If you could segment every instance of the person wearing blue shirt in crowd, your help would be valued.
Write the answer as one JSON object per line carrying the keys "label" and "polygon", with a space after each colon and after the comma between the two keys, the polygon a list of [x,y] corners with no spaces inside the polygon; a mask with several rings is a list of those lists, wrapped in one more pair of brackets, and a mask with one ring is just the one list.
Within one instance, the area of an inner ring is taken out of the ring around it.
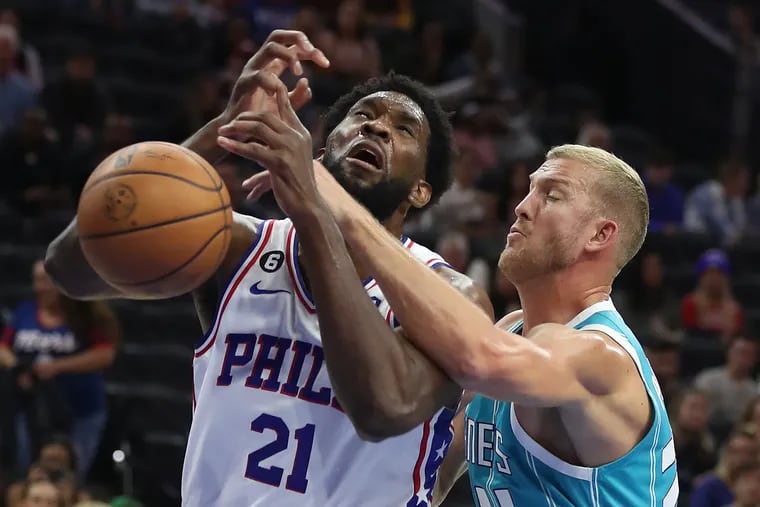
{"label": "person wearing blue shirt in crowd", "polygon": [[[78,476],[84,480],[99,446],[100,437],[106,421],[106,396],[102,372],[112,363],[115,354],[114,345],[118,337],[118,326],[115,316],[103,302],[75,301],[64,296],[53,285],[40,260],[33,265],[33,286],[35,298],[22,303],[13,314],[0,339],[0,367],[15,368],[16,374],[18,410],[16,420],[18,467],[26,467],[39,439],[45,437],[39,432],[68,430],[77,453]],[[37,410],[41,402],[51,417],[44,421]]]}
{"label": "person wearing blue shirt in crowd", "polygon": [[683,193],[679,187],[671,182],[672,172],[672,163],[668,154],[664,152],[658,152],[651,157],[645,167],[643,178],[650,206],[650,215],[649,232],[671,232],[682,227],[683,222],[684,200]]}

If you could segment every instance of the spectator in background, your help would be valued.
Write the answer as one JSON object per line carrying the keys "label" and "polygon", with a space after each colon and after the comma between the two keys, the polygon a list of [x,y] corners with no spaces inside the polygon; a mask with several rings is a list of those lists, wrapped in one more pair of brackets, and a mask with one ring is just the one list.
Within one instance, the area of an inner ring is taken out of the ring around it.
{"label": "spectator in background", "polygon": [[485,211],[485,221],[503,229],[508,224],[512,224],[516,220],[515,211],[516,206],[523,200],[528,193],[530,184],[529,175],[540,163],[526,159],[515,160],[506,169],[496,168],[486,171],[478,182],[481,198]]}
{"label": "spectator in background", "polygon": [[726,507],[757,507],[760,503],[760,462],[756,461],[737,469],[732,490],[734,494],[734,501]]}
{"label": "spectator in background", "polygon": [[595,120],[590,120],[585,122],[580,129],[577,140],[577,144],[600,148],[608,151],[612,151],[612,136],[608,127],[602,122]]}
{"label": "spectator in background", "polygon": [[498,170],[498,156],[496,148],[496,142],[488,113],[482,106],[474,102],[470,102],[463,105],[454,123],[453,133],[457,148],[462,152],[466,152],[469,158],[467,162],[475,172],[480,172],[491,169]]}
{"label": "spectator in background", "polygon": [[25,111],[37,103],[37,94],[32,83],[18,71],[16,64],[19,47],[18,35],[15,28],[7,24],[0,24],[0,134],[16,127]]}
{"label": "spectator in background", "polygon": [[[24,492],[28,484],[38,481],[49,481],[54,484],[61,497],[69,499],[76,493],[76,482],[74,478],[74,472],[77,462],[76,453],[68,437],[59,435],[54,435],[42,444],[35,462],[30,465],[25,478],[21,481],[11,484],[8,488],[6,498],[7,507],[12,507],[22,505]],[[69,506],[71,502],[65,502],[65,505]]]}
{"label": "spectator in background", "polygon": [[21,38],[21,31],[17,14],[11,9],[0,10],[0,25],[7,25],[12,27],[16,30],[19,37],[16,64],[16,68],[32,85],[37,92],[42,89],[44,82],[43,70],[39,54],[36,48]]}
{"label": "spectator in background", "polygon": [[683,327],[690,333],[718,337],[727,343],[730,338],[740,332],[744,327],[744,311],[731,292],[730,281],[730,262],[724,251],[712,249],[705,252],[698,261],[696,268],[698,280],[696,289],[684,297],[681,304],[681,319]]}
{"label": "spectator in background", "polygon": [[27,110],[18,128],[13,129],[0,138],[0,164],[4,169],[4,183],[1,193],[8,204],[16,211],[26,216],[36,216],[45,212],[63,208],[69,203],[69,196],[66,186],[69,175],[64,154],[59,142],[57,132],[49,125],[46,112],[37,106]]}
{"label": "spectator in background", "polygon": [[473,163],[475,153],[470,149],[462,148],[456,160],[453,172],[454,180],[450,188],[442,195],[438,204],[430,211],[435,217],[436,230],[445,230],[455,228],[474,227],[483,222],[485,212],[477,189],[475,185],[481,174],[479,167]]}
{"label": "spectator in background", "polygon": [[[35,299],[21,304],[14,313],[0,340],[0,366],[20,368],[19,383],[23,402],[17,416],[18,465],[26,468],[36,444],[33,440],[48,431],[64,429],[68,430],[77,453],[78,468],[77,474],[82,480],[86,477],[99,445],[101,434],[106,422],[106,397],[102,373],[113,361],[118,333],[118,327],[115,316],[103,302],[71,300],[58,291],[45,271],[42,260],[33,265],[33,285]],[[49,423],[36,412],[35,407],[42,395],[48,402],[47,409],[54,410],[56,403],[64,403],[59,412],[60,420]]]}
{"label": "spectator in background", "polygon": [[670,408],[675,449],[678,460],[678,476],[681,494],[685,496],[689,496],[694,478],[713,468],[716,460],[716,445],[708,427],[709,405],[708,396],[703,392],[696,389],[690,389],[682,394]]}
{"label": "spectator in background", "polygon": [[108,108],[106,94],[96,78],[96,65],[94,56],[88,47],[76,47],[69,55],[66,61],[64,75],[46,86],[43,92],[43,101],[52,123],[61,136],[63,145],[68,147],[73,144],[88,145],[94,142],[95,135],[100,131]]}
{"label": "spectator in background", "polygon": [[725,507],[735,500],[731,489],[738,471],[743,467],[757,460],[758,455],[760,451],[753,432],[746,428],[740,428],[729,437],[721,452],[719,462],[714,472],[708,474],[696,483],[689,502],[689,507]]}
{"label": "spectator in background", "polygon": [[322,30],[313,43],[322,50],[331,63],[328,70],[318,73],[311,84],[315,99],[321,104],[330,104],[354,85],[371,77],[379,75],[382,70],[381,56],[377,43],[365,29],[363,0],[342,0],[337,8],[335,29]]}
{"label": "spectator in background", "polygon": [[758,391],[756,382],[752,377],[753,370],[757,363],[758,342],[743,336],[738,336],[729,344],[725,366],[707,369],[698,374],[693,385],[707,393],[710,399],[711,411],[710,423],[717,436],[724,435],[739,422],[747,407]]}
{"label": "spectator in background", "polygon": [[681,228],[683,223],[684,199],[682,191],[671,182],[672,174],[672,161],[669,154],[663,152],[659,152],[650,157],[644,168],[643,180],[647,191],[650,207],[650,213],[649,232],[671,233]]}
{"label": "spectator in background", "polygon": [[215,74],[206,74],[198,78],[193,85],[187,98],[186,103],[186,118],[183,127],[188,132],[194,132],[200,128],[218,115],[218,111],[223,110],[226,101],[222,93],[222,89],[220,81]]}
{"label": "spectator in background", "polygon": [[[739,424],[753,424],[756,428],[760,429],[760,395],[753,398],[746,406],[746,408]],[[760,446],[760,430],[757,434],[758,439],[758,443]]]}
{"label": "spectator in background", "polygon": [[633,330],[638,333],[656,336],[663,339],[676,340],[680,339],[682,334],[679,329],[679,300],[671,286],[665,283],[665,270],[663,265],[662,256],[657,252],[650,251],[639,253],[635,262],[638,273],[631,283],[625,297],[616,299],[616,304]]}
{"label": "spectator in background", "polygon": [[379,28],[384,28],[392,30],[407,31],[413,29],[414,17],[414,9],[413,0],[377,0],[369,4],[374,8],[367,13],[367,22]]}
{"label": "spectator in background", "polygon": [[658,381],[666,407],[672,407],[674,402],[682,397],[685,387],[679,378],[680,368],[680,343],[659,337],[654,337],[646,341],[644,348],[647,357]]}
{"label": "spectator in background", "polygon": [[483,289],[488,291],[490,279],[490,269],[486,261],[480,258],[471,258],[469,243],[467,237],[463,233],[456,231],[450,231],[441,236],[437,244],[436,250],[444,259],[448,263],[452,266],[454,270],[465,274]]}
{"label": "spectator in background", "polygon": [[445,81],[446,77],[445,73],[447,60],[446,59],[444,26],[440,21],[432,20],[425,23],[422,28],[420,35],[420,44],[411,51],[415,51],[414,57],[410,58],[408,75],[428,85],[434,85]]}
{"label": "spectator in background", "polygon": [[[21,501],[17,507],[67,507],[61,494],[54,484],[48,480],[40,480],[28,483],[24,487],[22,493]],[[10,503],[8,507],[14,507]]]}
{"label": "spectator in background", "polygon": [[115,151],[136,142],[133,118],[126,115],[115,113],[109,113],[105,119],[103,128],[96,137],[97,143],[81,146],[71,154],[69,166],[69,176],[67,180],[69,194],[73,197],[74,201],[78,202],[81,191],[86,181],[96,166],[108,156]]}
{"label": "spectator in background", "polygon": [[726,247],[735,245],[743,235],[746,223],[746,206],[745,201],[749,188],[749,172],[745,164],[737,161],[727,161],[721,167],[717,179],[707,181],[694,188],[686,199],[684,211],[684,226],[686,230],[710,235]]}

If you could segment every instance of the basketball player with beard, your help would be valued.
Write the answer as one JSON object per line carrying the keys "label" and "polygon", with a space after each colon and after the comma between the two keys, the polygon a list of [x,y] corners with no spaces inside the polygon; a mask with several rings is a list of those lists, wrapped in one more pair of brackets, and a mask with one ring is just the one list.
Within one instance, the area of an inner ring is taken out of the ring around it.
{"label": "basketball player with beard", "polygon": [[[187,446],[182,483],[183,506],[430,506],[439,469],[452,438],[451,422],[462,390],[406,339],[370,270],[352,261],[337,229],[327,215],[301,214],[287,206],[288,220],[266,220],[235,214],[233,237],[227,256],[214,279],[193,294],[205,335],[195,346],[193,395],[194,415]],[[451,127],[440,105],[421,84],[401,76],[390,75],[368,81],[338,100],[325,117],[329,134],[322,156],[349,193],[359,199],[417,261],[460,291],[491,319],[492,309],[486,295],[467,278],[451,269],[439,255],[401,235],[406,213],[434,202],[451,182]],[[288,63],[292,68],[307,58],[324,65],[323,56],[299,32],[276,32],[247,66],[233,92],[232,107],[184,144],[209,160],[216,160],[218,145],[229,150],[232,142],[255,150],[256,140],[270,138],[282,113],[294,115],[298,105],[308,99],[308,87],[302,81],[288,94],[277,77]],[[118,293],[102,281],[87,264],[78,245],[75,221],[49,247],[46,267],[61,288],[75,298],[155,298],[161,295]],[[292,140],[303,163],[312,164],[311,138],[304,128]]]}
{"label": "basketball player with beard", "polygon": [[[270,170],[245,182],[252,198],[271,187],[282,208],[297,217],[317,216],[340,230],[342,240],[346,242],[354,260],[373,274],[410,340],[462,387],[476,394],[457,423],[467,429],[457,433],[442,470],[468,471],[474,499],[479,507],[567,506],[595,506],[638,507],[644,505],[676,507],[679,493],[673,435],[658,382],[639,342],[615,308],[610,297],[612,282],[643,245],[650,210],[642,179],[628,164],[602,149],[568,144],[550,149],[543,164],[531,175],[529,192],[515,209],[517,219],[510,229],[498,266],[519,291],[522,309],[506,316],[495,327],[480,309],[419,263],[335,180],[336,171],[289,155],[300,128],[294,115],[281,106],[282,121],[261,120],[275,131],[264,136],[264,145],[223,142],[236,152],[260,161]],[[287,102],[281,85],[278,92],[280,105]]]}

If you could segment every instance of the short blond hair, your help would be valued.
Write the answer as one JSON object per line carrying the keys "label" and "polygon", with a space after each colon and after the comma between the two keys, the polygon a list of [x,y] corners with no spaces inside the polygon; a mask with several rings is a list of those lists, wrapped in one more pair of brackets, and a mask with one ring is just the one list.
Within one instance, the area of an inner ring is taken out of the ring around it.
{"label": "short blond hair", "polygon": [[551,148],[546,156],[546,160],[559,159],[567,159],[580,162],[599,175],[592,181],[589,190],[600,206],[601,211],[619,225],[620,246],[617,258],[617,269],[622,269],[639,251],[645,239],[649,221],[649,204],[645,187],[638,173],[628,164],[611,153],[599,148],[571,144],[567,144]]}

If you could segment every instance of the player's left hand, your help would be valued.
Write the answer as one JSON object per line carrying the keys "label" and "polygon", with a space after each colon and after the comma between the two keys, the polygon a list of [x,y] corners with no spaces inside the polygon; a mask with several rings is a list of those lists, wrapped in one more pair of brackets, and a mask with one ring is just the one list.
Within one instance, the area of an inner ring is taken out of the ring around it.
{"label": "player's left hand", "polygon": [[[271,187],[281,209],[295,221],[301,217],[325,206],[317,190],[312,165],[312,142],[311,135],[298,118],[289,98],[287,88],[281,80],[277,79],[262,85],[270,87],[267,91],[275,96],[278,112],[244,112],[231,122],[219,129],[218,144],[227,151],[257,162],[270,172],[271,178]],[[251,139],[248,143],[236,139]]]}

